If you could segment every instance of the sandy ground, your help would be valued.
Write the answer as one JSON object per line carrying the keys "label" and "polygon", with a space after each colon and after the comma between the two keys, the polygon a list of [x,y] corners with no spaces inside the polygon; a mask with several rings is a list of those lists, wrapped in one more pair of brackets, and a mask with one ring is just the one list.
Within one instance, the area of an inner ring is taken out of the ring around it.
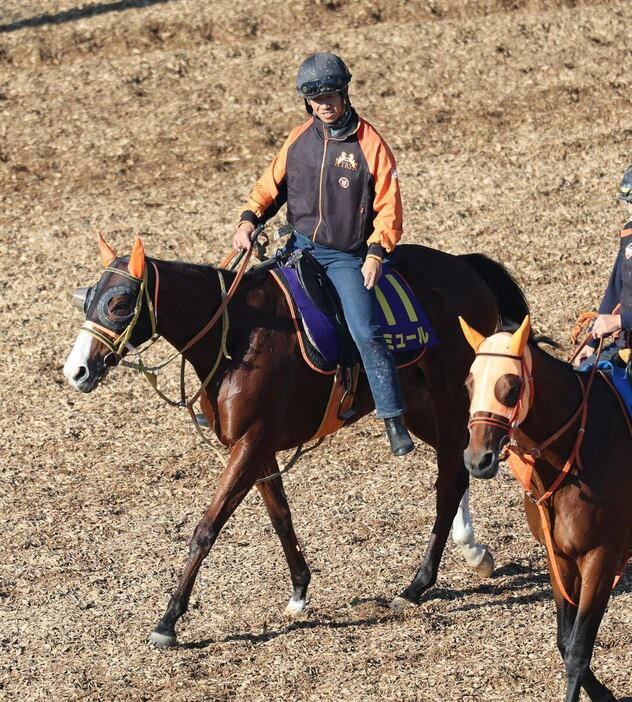
{"label": "sandy ground", "polygon": [[[194,435],[187,416],[163,406],[148,387],[127,371],[117,371],[94,395],[82,396],[66,385],[61,370],[81,319],[68,305],[70,289],[92,283],[100,273],[94,231],[99,227],[122,252],[140,232],[151,256],[215,262],[226,252],[242,199],[291,126],[304,117],[292,89],[296,66],[310,50],[333,49],[352,65],[354,105],[381,130],[397,154],[406,212],[406,239],[454,252],[480,251],[506,263],[528,293],[537,329],[556,338],[569,353],[568,331],[577,313],[596,306],[614,258],[623,214],[613,201],[620,175],[629,164],[632,129],[630,3],[580,0],[352,0],[100,2],[5,0],[0,7],[0,303],[2,317],[0,381],[0,505],[0,698],[8,700],[317,700],[524,701],[561,699],[565,680],[555,644],[554,613],[543,553],[527,533],[518,486],[504,473],[496,481],[471,486],[477,534],[495,553],[498,571],[492,580],[479,582],[450,543],[433,597],[396,617],[386,604],[412,578],[434,518],[434,456],[426,447],[398,463],[389,456],[377,421],[365,419],[304,460],[285,482],[296,526],[313,572],[309,612],[292,622],[282,612],[291,591],[283,555],[257,495],[251,494],[228,523],[198,579],[190,611],[179,627],[181,648],[155,652],[145,643],[184,564],[187,540],[212,491],[219,468]],[[632,694],[632,580],[629,573],[614,594],[595,649],[594,670],[623,699]]]}

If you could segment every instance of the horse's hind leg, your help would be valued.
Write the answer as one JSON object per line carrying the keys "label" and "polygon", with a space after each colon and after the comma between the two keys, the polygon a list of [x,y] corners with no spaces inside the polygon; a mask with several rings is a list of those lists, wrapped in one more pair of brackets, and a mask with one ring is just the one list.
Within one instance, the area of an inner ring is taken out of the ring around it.
{"label": "horse's hind leg", "polygon": [[191,592],[200,566],[216,540],[222,527],[251,488],[258,475],[258,468],[262,463],[255,460],[257,448],[253,445],[236,445],[232,449],[227,467],[221,475],[213,500],[195,529],[189,545],[189,557],[182,576],[175,592],[172,596],[163,617],[150,635],[149,642],[159,647],[171,646],[176,644],[175,626],[178,620],[187,610]]}
{"label": "horse's hind leg", "polygon": [[474,570],[480,578],[490,578],[494,570],[494,561],[493,557],[485,545],[476,543],[474,535],[474,529],[469,509],[469,488],[464,493],[459,504],[452,526],[452,534],[454,542],[459,546],[468,566]]}
{"label": "horse's hind leg", "polygon": [[[423,412],[408,413],[406,417],[407,424],[414,434],[436,446],[438,474],[436,485],[436,517],[432,532],[421,564],[412,582],[390,605],[398,610],[408,602],[418,603],[423,593],[435,584],[440,561],[460,502],[469,484],[469,476],[463,462],[463,448],[465,444],[465,420],[456,409],[454,402],[451,409],[436,403],[434,427],[429,434],[428,416]],[[436,436],[436,442],[432,440]]]}
{"label": "horse's hind leg", "polygon": [[[413,388],[418,398],[417,406],[405,415],[408,427],[416,436],[437,448],[437,515],[422,562],[412,582],[390,605],[395,609],[400,609],[408,602],[418,603],[423,593],[435,584],[444,548],[456,515],[454,538],[463,550],[467,550],[472,567],[480,566],[484,574],[493,568],[493,559],[485,547],[474,544],[474,535],[467,507],[467,498],[462,502],[469,483],[469,475],[463,462],[463,450],[465,446],[465,427],[467,420],[467,407],[456,399],[450,400],[446,389],[435,390],[434,396],[422,383]],[[465,508],[460,519],[457,513],[460,504]]]}
{"label": "horse's hind leg", "polygon": [[[307,603],[307,591],[311,575],[295,534],[290,510],[287,500],[281,477],[258,484],[257,487],[264,501],[273,526],[280,540],[290,571],[293,588],[293,593],[286,610],[290,614],[296,614],[303,611]],[[278,470],[278,466],[275,460],[267,474],[272,474]]]}

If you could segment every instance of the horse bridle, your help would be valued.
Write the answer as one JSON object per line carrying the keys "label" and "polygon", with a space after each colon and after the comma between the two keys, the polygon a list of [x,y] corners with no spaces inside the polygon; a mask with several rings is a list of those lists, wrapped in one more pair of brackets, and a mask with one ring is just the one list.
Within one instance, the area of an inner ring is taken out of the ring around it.
{"label": "horse bridle", "polygon": [[[105,270],[111,274],[105,280],[99,281],[96,286],[87,292],[85,304],[85,311],[87,316],[95,300],[97,301],[97,316],[102,324],[86,319],[80,328],[95,338],[109,350],[103,360],[104,364],[109,367],[117,366],[122,359],[124,350],[130,348],[138,352],[140,347],[152,342],[156,336],[156,321],[155,308],[149,292],[147,266],[141,279],[124,270],[109,265]],[[112,274],[117,274],[132,281],[139,288],[136,294],[136,300],[133,312],[122,320],[129,322],[119,331],[119,323],[108,318],[106,312],[107,303],[116,295],[132,291],[127,286],[116,286],[109,289],[105,295],[100,291],[109,280]],[[130,339],[141,317],[144,299],[146,301],[151,330],[150,338],[142,343],[138,348],[131,347]],[[111,326],[105,326],[109,322]]]}
{"label": "horse bridle", "polygon": [[508,443],[511,439],[511,435],[518,426],[520,419],[520,415],[524,407],[524,395],[527,388],[529,389],[529,402],[525,416],[533,404],[534,394],[534,388],[532,375],[527,363],[524,352],[521,356],[496,352],[477,352],[475,357],[484,356],[506,358],[519,361],[521,370],[520,374],[521,382],[520,393],[515,405],[510,414],[506,417],[496,413],[490,412],[486,415],[480,415],[470,416],[468,423],[468,429],[476,425],[487,425],[503,429],[506,431],[505,441],[501,441],[501,450],[503,444]]}

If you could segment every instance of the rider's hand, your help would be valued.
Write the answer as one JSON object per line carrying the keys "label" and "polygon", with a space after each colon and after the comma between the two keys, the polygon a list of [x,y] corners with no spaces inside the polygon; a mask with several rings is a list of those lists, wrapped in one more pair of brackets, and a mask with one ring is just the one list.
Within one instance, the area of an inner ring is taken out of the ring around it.
{"label": "rider's hand", "polygon": [[577,367],[584,361],[592,355],[594,354],[595,350],[591,345],[585,345],[574,360],[573,365]]}
{"label": "rider's hand", "polygon": [[251,236],[255,229],[255,226],[249,222],[245,221],[240,223],[233,239],[233,247],[235,250],[246,249],[246,250],[250,249],[252,245]]}
{"label": "rider's hand", "polygon": [[380,260],[370,257],[365,260],[361,270],[364,278],[364,287],[370,290],[377,284],[382,274],[382,264]]}
{"label": "rider's hand", "polygon": [[615,332],[621,330],[621,316],[618,314],[600,314],[595,321],[592,328],[592,334],[595,339],[598,339],[606,337]]}

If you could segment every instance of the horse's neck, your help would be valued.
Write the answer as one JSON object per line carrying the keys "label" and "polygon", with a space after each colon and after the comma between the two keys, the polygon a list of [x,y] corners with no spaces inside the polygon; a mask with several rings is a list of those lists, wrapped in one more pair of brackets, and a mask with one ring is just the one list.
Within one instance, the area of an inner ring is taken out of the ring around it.
{"label": "horse's neck", "polygon": [[158,272],[156,283],[158,287],[156,299],[157,333],[163,337],[179,351],[190,341],[195,337],[210,319],[221,303],[222,295],[219,272],[211,267],[185,263],[154,260],[148,263],[154,264]]}
{"label": "horse's neck", "polygon": [[[555,358],[532,343],[530,347],[532,354],[533,402],[526,418],[519,428],[518,437],[522,436],[529,447],[539,445],[546,441],[568,422],[580,406],[582,399],[582,392],[575,372],[570,365]],[[552,443],[545,455],[549,456],[553,465],[566,460],[577,435],[578,421],[574,423],[558,440]]]}

